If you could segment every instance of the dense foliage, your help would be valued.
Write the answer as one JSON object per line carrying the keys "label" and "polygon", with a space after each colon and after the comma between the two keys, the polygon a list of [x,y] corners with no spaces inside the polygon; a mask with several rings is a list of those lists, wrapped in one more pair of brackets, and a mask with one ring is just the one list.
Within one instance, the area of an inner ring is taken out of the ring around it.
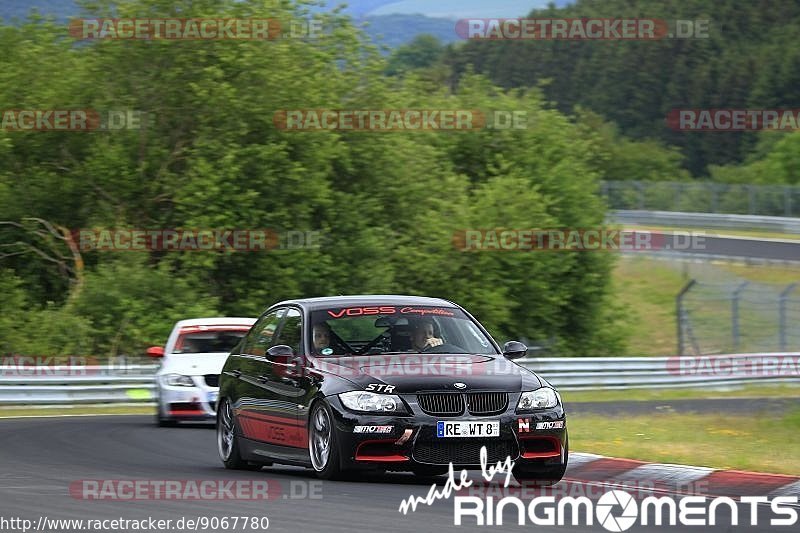
{"label": "dense foliage", "polygon": [[[603,223],[606,209],[597,193],[607,162],[616,149],[614,132],[586,127],[589,116],[574,120],[551,108],[538,90],[503,92],[480,76],[464,75],[456,92],[447,90],[423,71],[386,76],[387,62],[344,15],[315,13],[324,22],[325,34],[314,40],[238,41],[102,41],[75,45],[62,25],[38,21],[0,28],[0,109],[54,108],[137,109],[154,117],[146,129],[110,132],[0,132],[0,288],[0,340],[2,352],[45,354],[137,354],[147,345],[162,342],[176,319],[206,315],[254,315],[283,298],[350,293],[407,293],[449,297],[469,307],[501,341],[508,338],[549,339],[558,353],[585,354],[621,353],[625,336],[614,327],[616,310],[607,293],[612,254],[459,252],[453,245],[453,234],[467,228],[595,227]],[[320,248],[263,252],[73,252],[65,245],[60,228],[267,228],[323,232]],[[287,132],[276,128],[272,118],[279,109],[355,108],[511,109],[527,112],[528,129],[451,132]],[[122,17],[149,16],[306,17],[303,7],[284,2],[279,10],[257,0],[133,0],[113,2]],[[91,2],[98,14],[109,13],[110,1]]]}
{"label": "dense foliage", "polygon": [[[672,108],[795,108],[800,100],[800,48],[796,44],[800,38],[800,3],[780,0],[682,0],[676,3],[652,0],[579,0],[572,5],[531,12],[531,17],[576,18],[582,17],[651,18],[667,20],[709,20],[709,38],[667,39],[654,41],[472,41],[463,46],[451,48],[444,62],[453,68],[453,83],[473,69],[505,88],[540,86],[549,101],[554,101],[562,112],[572,113],[576,105],[587,108],[615,123],[623,134],[638,140],[652,139],[678,147],[684,158],[683,164],[693,175],[727,179],[729,174],[711,172],[709,166],[730,165],[747,159],[756,147],[759,135],[752,133],[687,133],[670,130],[664,119]],[[758,182],[790,183],[798,177],[785,179],[779,164],[778,172],[757,178]],[[638,177],[622,174],[616,179],[634,179]]]}

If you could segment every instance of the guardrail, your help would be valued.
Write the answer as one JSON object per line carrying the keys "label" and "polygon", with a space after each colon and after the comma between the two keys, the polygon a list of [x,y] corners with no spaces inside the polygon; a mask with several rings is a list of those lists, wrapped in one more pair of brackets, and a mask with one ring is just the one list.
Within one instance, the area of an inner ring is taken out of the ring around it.
{"label": "guardrail", "polygon": [[706,387],[728,387],[754,383],[800,383],[800,352],[785,353],[718,355],[674,357],[578,358],[529,358],[518,360],[520,364],[534,371],[549,381],[560,390],[593,390]]}
{"label": "guardrail", "polygon": [[800,217],[800,186],[778,185],[762,185],[723,183],[696,180],[676,182],[648,181],[617,181],[611,180],[601,182],[601,192],[611,209],[655,210],[681,212],[726,213],[788,217]]}
{"label": "guardrail", "polygon": [[106,403],[114,404],[125,403],[149,403],[155,400],[155,390],[154,375],[158,365],[131,365],[124,368],[104,366],[56,367],[28,367],[22,366],[0,367],[0,405],[72,405]]}
{"label": "guardrail", "polygon": [[650,226],[662,226],[688,228],[715,229],[754,230],[773,231],[777,233],[800,233],[800,218],[772,216],[745,215],[710,213],[659,211],[631,210],[614,210],[609,212],[608,218],[610,222],[624,225],[628,224]]}
{"label": "guardrail", "polygon": [[[786,353],[717,355],[694,357],[681,357],[525,358],[517,361],[522,365],[535,371],[561,390],[592,390],[739,386],[748,383],[800,383],[800,352]],[[17,368],[9,375],[8,369],[0,368],[0,405],[73,405],[106,403],[110,404],[131,403],[149,404],[155,400],[154,365],[136,365],[124,368],[95,366],[81,368],[78,375],[55,375],[52,369],[39,367]]]}

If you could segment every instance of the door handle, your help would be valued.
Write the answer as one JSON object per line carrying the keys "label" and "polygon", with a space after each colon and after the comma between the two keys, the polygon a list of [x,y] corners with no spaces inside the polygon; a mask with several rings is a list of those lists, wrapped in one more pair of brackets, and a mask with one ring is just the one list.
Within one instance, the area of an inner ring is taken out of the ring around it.
{"label": "door handle", "polygon": [[269,376],[263,375],[261,375],[257,377],[257,380],[262,383],[264,383],[270,381],[270,380]]}
{"label": "door handle", "polygon": [[230,371],[230,374],[234,377],[238,379],[241,375],[241,371],[236,369]]}

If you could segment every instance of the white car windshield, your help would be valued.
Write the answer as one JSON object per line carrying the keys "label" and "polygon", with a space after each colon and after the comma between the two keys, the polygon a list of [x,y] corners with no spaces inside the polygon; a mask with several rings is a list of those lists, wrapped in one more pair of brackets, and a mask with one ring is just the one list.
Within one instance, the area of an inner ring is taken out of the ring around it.
{"label": "white car windshield", "polygon": [[229,353],[247,333],[249,330],[249,328],[235,329],[229,328],[221,329],[205,328],[201,330],[194,328],[182,330],[171,353],[178,354],[205,353]]}

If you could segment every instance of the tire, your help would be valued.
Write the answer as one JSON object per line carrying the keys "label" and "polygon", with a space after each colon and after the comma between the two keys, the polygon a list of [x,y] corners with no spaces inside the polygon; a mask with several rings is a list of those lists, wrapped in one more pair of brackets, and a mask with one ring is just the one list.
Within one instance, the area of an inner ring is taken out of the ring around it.
{"label": "tire", "polygon": [[569,453],[569,442],[567,438],[567,443],[564,450],[565,459],[563,464],[555,467],[541,468],[525,468],[521,465],[515,465],[512,472],[516,480],[522,485],[543,486],[551,486],[557,484],[564,476],[567,468]]}
{"label": "tire", "polygon": [[313,470],[320,479],[331,480],[345,478],[346,472],[341,468],[340,459],[340,452],[333,423],[333,417],[329,406],[324,400],[314,403],[310,414],[308,431],[309,441],[309,454]]}
{"label": "tire", "polygon": [[249,462],[242,459],[240,454],[236,432],[235,416],[227,399],[220,399],[217,415],[216,423],[217,445],[219,455],[225,467],[229,469],[240,470],[259,470],[263,464]]}

